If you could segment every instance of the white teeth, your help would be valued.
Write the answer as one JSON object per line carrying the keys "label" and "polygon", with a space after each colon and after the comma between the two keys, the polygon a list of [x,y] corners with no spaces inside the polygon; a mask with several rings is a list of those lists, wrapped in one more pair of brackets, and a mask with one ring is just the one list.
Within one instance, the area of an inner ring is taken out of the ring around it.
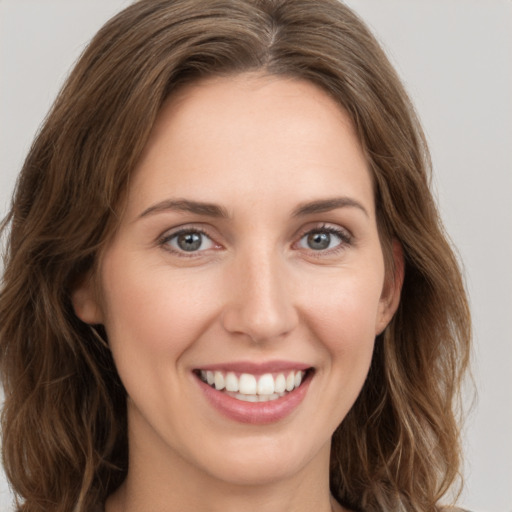
{"label": "white teeth", "polygon": [[230,372],[226,375],[225,383],[226,389],[226,390],[232,392],[238,392],[239,390],[239,384],[238,379],[234,373]]}
{"label": "white teeth", "polygon": [[258,400],[258,396],[254,394],[247,395],[243,394],[237,394],[237,398],[238,396],[240,400],[250,402],[257,402]]}
{"label": "white teeth", "polygon": [[295,386],[295,377],[294,372],[292,372],[287,376],[286,381],[286,390],[289,391],[293,390]]}
{"label": "white teeth", "polygon": [[279,399],[287,393],[273,393],[270,395],[242,395],[242,393],[232,393],[228,392],[228,395],[233,397],[244,402],[268,402]]}
{"label": "white teeth", "polygon": [[239,393],[246,395],[256,395],[257,391],[257,385],[256,376],[249,374],[245,373],[241,375],[239,381]]}
{"label": "white teeth", "polygon": [[264,374],[259,378],[257,387],[257,391],[259,395],[270,395],[274,394],[275,390],[274,379],[271,374]]}
{"label": "white teeth", "polygon": [[275,400],[284,395],[275,393],[270,395],[246,395],[239,393],[229,393],[229,395],[237,399],[242,401],[253,402],[263,402]]}
{"label": "white teeth", "polygon": [[289,372],[287,376],[283,373],[273,374],[267,373],[258,377],[252,374],[244,373],[238,377],[234,372],[230,372],[203,370],[199,370],[200,378],[219,391],[223,390],[237,399],[254,402],[261,401],[274,400],[293,390],[301,385],[305,372],[299,370]]}
{"label": "white teeth", "polygon": [[217,371],[216,371],[214,375],[214,382],[216,390],[220,390],[224,389],[225,385],[225,381],[224,376],[221,372]]}
{"label": "white teeth", "polygon": [[286,389],[286,379],[282,373],[278,375],[277,376],[275,380],[275,385],[274,385],[276,394],[277,393],[283,393]]}

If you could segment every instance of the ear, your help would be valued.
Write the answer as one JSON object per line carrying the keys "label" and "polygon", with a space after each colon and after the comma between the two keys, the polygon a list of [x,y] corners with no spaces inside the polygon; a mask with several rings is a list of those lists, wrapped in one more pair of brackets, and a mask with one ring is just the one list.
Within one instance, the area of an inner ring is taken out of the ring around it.
{"label": "ear", "polygon": [[72,303],[75,313],[79,319],[88,324],[94,325],[103,323],[103,316],[97,297],[96,289],[92,275],[88,273],[78,280],[72,290],[71,297]]}
{"label": "ear", "polygon": [[386,277],[385,282],[380,300],[376,326],[376,335],[381,334],[387,326],[398,308],[400,302],[400,298],[404,277],[404,269],[405,265],[402,246],[398,240],[394,239],[392,243],[393,269]]}

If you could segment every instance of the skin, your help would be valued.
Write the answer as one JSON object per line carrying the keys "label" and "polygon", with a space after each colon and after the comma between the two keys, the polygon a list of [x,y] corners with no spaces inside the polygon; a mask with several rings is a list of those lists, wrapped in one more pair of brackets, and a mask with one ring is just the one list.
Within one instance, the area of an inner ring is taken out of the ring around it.
{"label": "skin", "polygon": [[[376,335],[386,327],[398,305],[401,279],[387,280],[377,227],[371,177],[363,153],[348,116],[329,96],[309,82],[250,74],[233,77],[206,80],[185,89],[165,103],[133,179],[119,230],[101,258],[98,292],[91,276],[74,291],[73,298],[76,314],[87,323],[105,325],[116,366],[128,393],[130,464],[127,480],[107,502],[106,512],[159,511],[316,511],[344,510],[329,497],[329,440],[355,401],[368,373]],[[265,425],[242,424],[219,413],[205,398],[192,371],[205,365],[239,361],[290,360],[307,364],[315,369],[305,399],[285,419]],[[182,226],[207,233],[199,250],[184,253],[172,236]],[[215,204],[225,212],[226,217],[165,207],[165,201],[186,200]],[[307,203],[344,197],[342,204],[319,211],[297,211]],[[319,250],[308,245],[308,232],[330,236],[330,248]],[[341,230],[342,238],[327,230]]]}

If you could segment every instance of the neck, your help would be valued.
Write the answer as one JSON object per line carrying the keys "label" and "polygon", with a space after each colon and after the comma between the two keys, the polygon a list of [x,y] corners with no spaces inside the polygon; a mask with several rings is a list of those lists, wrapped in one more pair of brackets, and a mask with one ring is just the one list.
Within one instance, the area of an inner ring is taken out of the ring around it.
{"label": "neck", "polygon": [[145,431],[144,435],[130,440],[130,457],[128,474],[124,484],[107,500],[105,512],[193,512],[262,512],[342,512],[343,508],[336,503],[330,494],[329,485],[329,466],[330,446],[325,446],[314,459],[305,464],[299,471],[283,474],[281,478],[261,478],[257,483],[238,481],[235,470],[231,479],[221,478],[199,468],[171,450],[163,443],[155,442],[156,434]]}
{"label": "neck", "polygon": [[189,494],[184,488],[178,489],[176,485],[168,484],[165,492],[157,491],[156,495],[149,489],[144,490],[132,485],[128,479],[116,493],[108,499],[105,512],[237,512],[241,510],[245,512],[323,512],[347,512],[331,497],[329,492],[318,493],[308,485],[298,489],[295,485],[286,485],[282,484],[271,486],[247,487],[220,485],[215,489],[209,487],[200,491],[196,490],[195,494]]}

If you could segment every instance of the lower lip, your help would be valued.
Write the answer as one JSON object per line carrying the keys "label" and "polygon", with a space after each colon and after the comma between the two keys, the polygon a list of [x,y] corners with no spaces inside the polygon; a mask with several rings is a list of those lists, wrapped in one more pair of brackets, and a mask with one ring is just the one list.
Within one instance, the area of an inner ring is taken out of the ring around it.
{"label": "lower lip", "polygon": [[305,379],[300,386],[282,397],[274,400],[263,402],[247,402],[239,400],[217,390],[196,377],[196,379],[209,402],[222,414],[232,420],[243,423],[257,425],[268,424],[277,422],[285,418],[289,415],[297,408],[304,398],[308,390],[312,377],[309,372]]}

